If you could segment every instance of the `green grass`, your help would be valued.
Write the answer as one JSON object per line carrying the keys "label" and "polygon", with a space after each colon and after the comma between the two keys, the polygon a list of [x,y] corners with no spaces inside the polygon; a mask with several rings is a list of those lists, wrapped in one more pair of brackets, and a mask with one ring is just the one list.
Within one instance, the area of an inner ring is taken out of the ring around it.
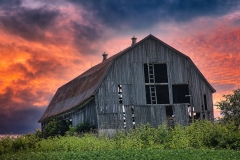
{"label": "green grass", "polygon": [[1,160],[54,160],[67,159],[65,160],[78,159],[85,159],[83,160],[92,159],[96,160],[99,159],[104,159],[108,160],[109,159],[120,160],[127,159],[129,160],[134,159],[138,160],[140,159],[144,159],[148,160],[151,159],[182,160],[180,159],[189,160],[240,160],[240,152],[231,150],[213,150],[209,149],[201,150],[193,149],[163,150],[151,149],[149,150],[123,150],[101,151],[92,151],[76,152],[70,151],[72,152],[30,152],[32,151],[26,152],[10,153],[2,155],[0,157]]}

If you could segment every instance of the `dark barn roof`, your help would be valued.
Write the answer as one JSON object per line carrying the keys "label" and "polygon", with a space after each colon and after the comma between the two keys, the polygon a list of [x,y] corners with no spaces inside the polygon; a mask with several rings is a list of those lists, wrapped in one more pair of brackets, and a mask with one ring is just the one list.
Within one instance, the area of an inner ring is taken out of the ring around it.
{"label": "dark barn roof", "polygon": [[[50,118],[70,111],[75,108],[75,107],[87,102],[94,95],[96,91],[100,85],[106,74],[111,65],[116,58],[125,53],[129,50],[138,45],[143,41],[149,38],[151,38],[160,42],[167,46],[186,58],[190,59],[190,60],[196,68],[197,68],[190,58],[172,47],[168,45],[152,35],[149,35],[134,45],[129,47],[107,59],[93,67],[88,70],[72,80],[64,85],[58,89],[51,101],[49,105],[40,119],[39,122],[42,122]],[[198,69],[197,69],[200,74],[207,83],[213,92],[215,92],[215,90],[206,79]]]}

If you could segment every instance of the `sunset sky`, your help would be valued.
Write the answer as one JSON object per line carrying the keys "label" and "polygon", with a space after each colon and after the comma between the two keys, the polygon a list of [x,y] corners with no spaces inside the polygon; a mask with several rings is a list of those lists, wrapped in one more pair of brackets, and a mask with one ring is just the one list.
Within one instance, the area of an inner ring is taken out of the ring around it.
{"label": "sunset sky", "polygon": [[[174,0],[140,0],[136,1],[124,0],[59,0],[55,1],[43,0],[0,0],[0,134],[6,134],[10,133],[21,134],[33,132],[35,128],[40,128],[39,120],[57,89],[92,66],[102,61],[102,55],[104,51],[111,56],[131,45],[131,38],[134,34],[139,40],[151,34],[190,57],[217,92],[213,94],[214,104],[221,99],[223,94],[228,94],[240,86],[240,0],[184,0],[180,1]],[[215,117],[219,117],[219,111],[215,109]]]}

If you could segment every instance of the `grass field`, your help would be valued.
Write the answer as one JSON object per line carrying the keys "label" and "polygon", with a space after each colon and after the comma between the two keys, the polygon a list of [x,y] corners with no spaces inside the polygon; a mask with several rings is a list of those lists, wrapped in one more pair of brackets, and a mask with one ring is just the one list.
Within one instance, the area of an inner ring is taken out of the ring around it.
{"label": "grass field", "polygon": [[194,149],[172,150],[157,150],[151,149],[149,150],[120,150],[106,151],[102,151],[68,152],[21,152],[1,155],[0,158],[2,160],[58,160],[62,159],[66,160],[77,159],[85,159],[83,160],[92,159],[96,160],[100,159],[104,159],[109,160],[107,159],[121,160],[125,159],[129,160],[134,159],[138,160],[141,159],[145,159],[147,160],[152,159],[180,160],[240,160],[240,152],[231,150],[213,150],[209,149],[201,150]]}

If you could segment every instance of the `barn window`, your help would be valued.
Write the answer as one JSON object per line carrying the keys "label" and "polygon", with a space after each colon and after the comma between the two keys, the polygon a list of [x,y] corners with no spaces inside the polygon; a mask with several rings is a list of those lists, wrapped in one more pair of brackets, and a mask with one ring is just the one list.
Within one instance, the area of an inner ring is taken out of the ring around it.
{"label": "barn window", "polygon": [[204,94],[204,102],[205,110],[207,110],[207,101],[206,94]]}
{"label": "barn window", "polygon": [[169,117],[173,117],[173,113],[174,115],[173,111],[173,107],[171,106],[165,106],[166,108],[166,116]]}
{"label": "barn window", "polygon": [[158,104],[169,104],[169,98],[168,85],[156,85],[157,100]]}
{"label": "barn window", "polygon": [[[151,89],[153,90],[153,86],[154,88],[155,86],[146,85],[145,87],[146,91],[146,96],[147,104],[151,104],[152,103],[152,99],[150,99],[154,97],[155,96],[151,96],[150,88]],[[156,104],[154,101],[153,99],[153,104]],[[154,89],[154,95],[155,93],[155,87]],[[156,99],[156,98],[155,97],[155,99]]]}
{"label": "barn window", "polygon": [[190,97],[189,93],[188,84],[181,84],[177,85],[172,85],[173,95],[173,103],[190,103]]}
{"label": "barn window", "polygon": [[145,79],[145,83],[168,83],[167,69],[167,65],[165,64],[144,64],[144,71]]}
{"label": "barn window", "polygon": [[144,70],[145,82],[146,96],[146,100],[147,104],[169,104],[169,97],[168,82],[167,69],[167,65],[165,64],[144,64]]}
{"label": "barn window", "polygon": [[196,114],[194,116],[194,120],[200,120],[201,119],[201,115],[200,112],[196,112]]}
{"label": "barn window", "polygon": [[154,64],[155,81],[155,83],[168,83],[167,68],[166,64]]}

